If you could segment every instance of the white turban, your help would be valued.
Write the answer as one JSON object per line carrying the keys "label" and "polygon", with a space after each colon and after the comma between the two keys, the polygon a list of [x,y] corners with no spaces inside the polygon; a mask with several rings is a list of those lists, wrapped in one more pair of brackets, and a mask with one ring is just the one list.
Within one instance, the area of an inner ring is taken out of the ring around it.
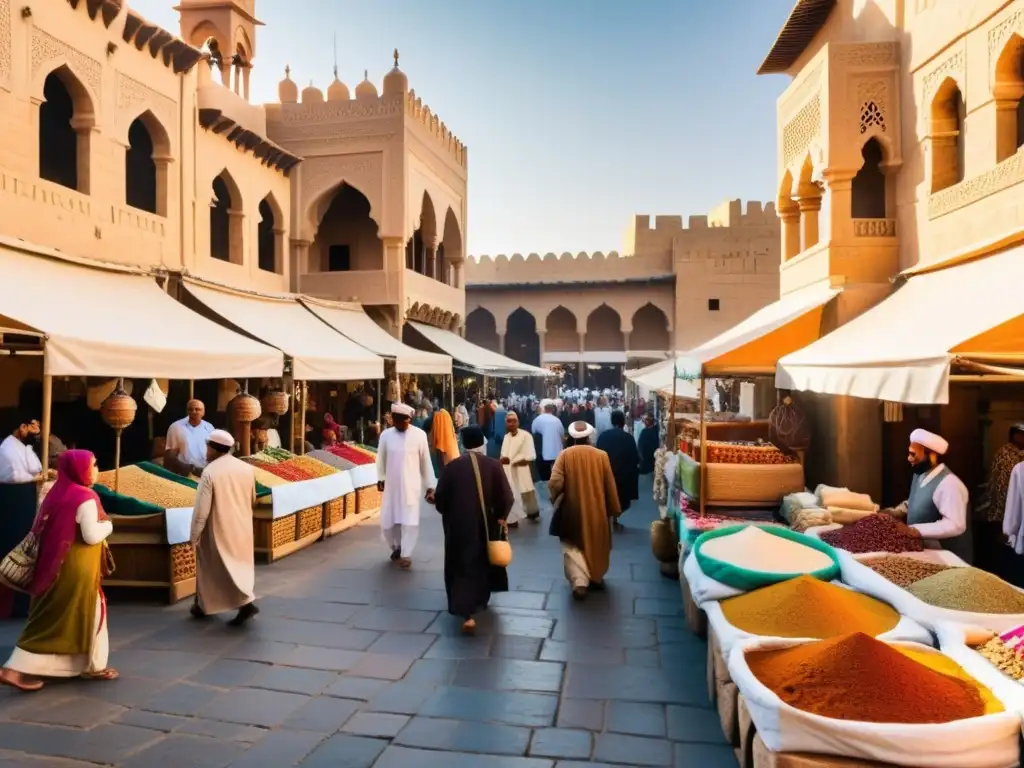
{"label": "white turban", "polygon": [[569,436],[574,439],[581,439],[588,438],[595,433],[595,427],[583,421],[578,421],[573,423],[569,427]]}
{"label": "white turban", "polygon": [[229,448],[233,448],[235,443],[233,436],[227,431],[220,429],[216,429],[211,432],[207,438],[207,442]]}
{"label": "white turban", "polygon": [[920,429],[915,429],[910,436],[910,442],[918,444],[929,450],[934,451],[936,454],[943,455],[948,451],[949,446],[948,442],[940,436],[926,430]]}
{"label": "white turban", "polygon": [[411,419],[415,412],[412,407],[399,402],[394,402],[391,406],[390,410],[393,415],[401,415]]}

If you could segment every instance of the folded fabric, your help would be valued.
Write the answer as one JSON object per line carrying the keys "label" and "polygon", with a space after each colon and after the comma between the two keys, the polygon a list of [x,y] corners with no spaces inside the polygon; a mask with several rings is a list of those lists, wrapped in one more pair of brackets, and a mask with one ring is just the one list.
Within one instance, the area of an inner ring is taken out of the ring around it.
{"label": "folded fabric", "polygon": [[780,512],[783,518],[792,524],[792,518],[795,514],[804,509],[812,509],[819,508],[818,501],[814,494],[806,491],[787,495],[783,498]]}
{"label": "folded fabric", "polygon": [[810,528],[829,524],[833,521],[830,513],[827,509],[813,508],[805,508],[796,511],[790,521],[790,526],[794,531],[803,532]]}
{"label": "folded fabric", "polygon": [[862,510],[845,508],[841,507],[830,506],[825,508],[830,513],[832,522],[844,525],[849,525],[858,521],[875,513],[875,511]]}
{"label": "folded fabric", "polygon": [[873,502],[870,495],[853,492],[845,488],[835,488],[827,486],[819,486],[817,496],[820,500],[821,506],[826,508],[833,507],[874,512],[878,512],[879,506]]}

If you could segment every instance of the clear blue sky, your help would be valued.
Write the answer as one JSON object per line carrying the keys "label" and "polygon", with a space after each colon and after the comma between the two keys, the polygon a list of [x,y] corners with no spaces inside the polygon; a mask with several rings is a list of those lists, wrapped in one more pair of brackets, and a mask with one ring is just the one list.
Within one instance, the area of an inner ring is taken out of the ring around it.
{"label": "clear blue sky", "polygon": [[[470,149],[468,250],[473,254],[621,250],[626,226],[634,213],[699,215],[726,198],[772,200],[775,192],[775,101],[789,79],[754,75],[792,6],[794,0],[361,0],[256,0],[257,16],[267,25],[258,30],[252,100],[276,102],[276,87],[288,63],[298,84],[326,87],[332,78],[333,35],[337,34],[340,77],[353,89],[366,68],[379,88],[396,46],[411,86]],[[128,0],[134,10],[176,32],[179,26],[172,0]]]}

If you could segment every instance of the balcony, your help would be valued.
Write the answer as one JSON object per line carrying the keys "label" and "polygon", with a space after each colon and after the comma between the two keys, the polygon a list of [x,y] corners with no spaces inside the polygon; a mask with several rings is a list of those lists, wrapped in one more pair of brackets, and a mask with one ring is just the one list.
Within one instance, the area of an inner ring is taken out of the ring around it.
{"label": "balcony", "polygon": [[881,239],[896,238],[896,220],[884,218],[882,219],[872,218],[870,219],[853,219],[854,235],[855,238]]}
{"label": "balcony", "polygon": [[451,287],[441,282],[420,274],[410,269],[406,269],[404,278],[405,286],[405,309],[415,304],[425,305],[458,315],[465,318],[465,293],[463,289]]}
{"label": "balcony", "polygon": [[346,302],[356,302],[366,305],[398,305],[402,303],[397,276],[382,270],[357,270],[356,271],[314,272],[302,274],[299,278],[299,291],[310,296]]}

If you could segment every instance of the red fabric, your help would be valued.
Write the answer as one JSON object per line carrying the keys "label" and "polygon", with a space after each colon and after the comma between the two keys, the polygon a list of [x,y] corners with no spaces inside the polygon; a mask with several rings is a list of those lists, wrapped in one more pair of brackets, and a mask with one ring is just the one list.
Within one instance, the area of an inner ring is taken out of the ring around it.
{"label": "red fabric", "polygon": [[58,476],[56,482],[45,498],[32,528],[39,542],[39,549],[32,581],[27,590],[30,595],[36,597],[46,592],[56,580],[61,566],[76,537],[76,516],[79,505],[91,499],[95,501],[100,512],[100,519],[106,519],[98,496],[88,485],[94,457],[91,452],[79,449],[71,449],[62,454],[58,463]]}

